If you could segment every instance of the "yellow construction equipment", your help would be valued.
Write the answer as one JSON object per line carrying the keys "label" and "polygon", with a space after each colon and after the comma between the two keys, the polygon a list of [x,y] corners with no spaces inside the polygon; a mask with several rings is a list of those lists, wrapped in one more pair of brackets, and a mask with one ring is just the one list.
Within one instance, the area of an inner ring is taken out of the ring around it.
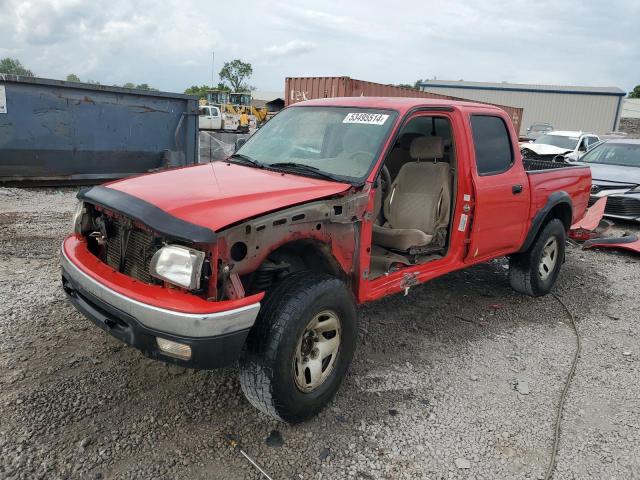
{"label": "yellow construction equipment", "polygon": [[266,108],[258,108],[251,105],[252,97],[250,92],[232,92],[221,90],[210,90],[207,94],[207,104],[219,107],[223,117],[223,130],[231,130],[235,131],[241,129],[240,120],[240,115],[247,113],[249,117],[249,124],[251,128],[257,128],[258,123],[264,122],[267,116],[268,112]]}

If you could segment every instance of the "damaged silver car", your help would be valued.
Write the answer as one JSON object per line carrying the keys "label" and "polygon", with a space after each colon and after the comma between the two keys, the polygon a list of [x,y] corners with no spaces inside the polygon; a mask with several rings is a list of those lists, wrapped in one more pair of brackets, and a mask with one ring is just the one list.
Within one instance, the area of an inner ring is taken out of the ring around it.
{"label": "damaged silver car", "polygon": [[620,219],[635,221],[640,221],[640,139],[612,139],[600,144],[581,158],[580,162],[591,166],[592,180],[591,195],[589,205],[591,205],[604,196],[608,197],[604,216]]}

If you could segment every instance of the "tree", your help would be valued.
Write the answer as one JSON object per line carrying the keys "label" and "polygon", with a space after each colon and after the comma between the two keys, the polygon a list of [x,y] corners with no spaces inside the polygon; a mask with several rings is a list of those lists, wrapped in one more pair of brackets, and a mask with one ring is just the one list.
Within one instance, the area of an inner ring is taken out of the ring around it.
{"label": "tree", "polygon": [[223,67],[219,73],[219,77],[223,82],[228,84],[232,91],[237,92],[251,90],[251,87],[245,81],[251,77],[253,72],[251,64],[244,62],[239,59],[236,59],[230,62],[225,62]]}
{"label": "tree", "polygon": [[185,90],[184,93],[188,95],[192,95],[197,96],[200,98],[206,98],[206,92],[211,88],[203,84],[202,86],[193,85]]}
{"label": "tree", "polygon": [[150,86],[146,83],[138,84],[137,85],[131,82],[127,82],[121,86],[123,87],[121,88],[137,89],[142,90],[153,91],[157,91],[159,90],[155,88]]}
{"label": "tree", "polygon": [[420,86],[425,81],[421,79],[419,79],[414,82],[414,84],[409,84],[405,83],[397,84],[396,86],[404,88],[414,89],[416,90],[420,90]]}
{"label": "tree", "polygon": [[208,90],[217,90],[230,91],[230,88],[221,82],[216,86],[212,86],[204,85],[200,86],[194,85],[188,88],[184,92],[185,94],[197,96],[202,99],[206,99]]}
{"label": "tree", "polygon": [[136,89],[151,91],[157,91],[159,90],[155,88],[150,86],[146,83],[142,83],[135,86]]}
{"label": "tree", "polygon": [[634,91],[629,92],[628,97],[629,98],[640,98],[640,85],[638,85],[632,90]]}
{"label": "tree", "polygon": [[80,78],[75,74],[73,73],[66,75],[66,81],[75,82],[81,82]]}
{"label": "tree", "polygon": [[7,57],[0,60],[0,73],[27,76],[32,77],[34,76],[33,72],[24,67],[21,63],[17,58],[11,58]]}

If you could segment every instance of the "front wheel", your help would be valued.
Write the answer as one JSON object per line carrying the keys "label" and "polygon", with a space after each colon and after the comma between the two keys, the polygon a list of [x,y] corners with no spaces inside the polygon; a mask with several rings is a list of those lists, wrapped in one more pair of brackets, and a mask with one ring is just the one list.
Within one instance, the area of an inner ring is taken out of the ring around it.
{"label": "front wheel", "polygon": [[558,219],[552,219],[544,227],[529,251],[511,256],[509,264],[509,278],[512,288],[517,291],[535,297],[544,295],[550,292],[557,280],[565,254],[566,231],[563,223]]}
{"label": "front wheel", "polygon": [[351,293],[342,280],[325,274],[306,271],[294,273],[286,277],[269,292],[256,322],[249,336],[240,360],[240,380],[242,389],[250,403],[263,412],[285,422],[297,423],[313,417],[332,399],[346,374],[354,353],[357,339],[357,318],[355,302]]}

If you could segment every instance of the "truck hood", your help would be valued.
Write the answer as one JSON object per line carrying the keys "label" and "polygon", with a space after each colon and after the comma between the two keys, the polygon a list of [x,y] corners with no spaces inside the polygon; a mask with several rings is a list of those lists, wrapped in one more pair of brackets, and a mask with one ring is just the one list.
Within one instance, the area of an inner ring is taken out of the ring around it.
{"label": "truck hood", "polygon": [[345,192],[352,185],[238,165],[220,161],[218,162],[139,176],[110,183],[105,187],[123,192],[141,199],[182,220],[217,231],[235,223],[276,210]]}
{"label": "truck hood", "polygon": [[520,145],[523,150],[525,148],[530,150],[539,155],[554,155],[563,154],[568,152],[572,152],[572,150],[558,147],[546,144],[528,143],[524,143]]}
{"label": "truck hood", "polygon": [[631,188],[635,185],[640,184],[640,168],[617,165],[613,165],[592,163],[583,163],[591,168],[593,181],[594,184],[611,185],[620,184],[622,189],[625,185]]}

